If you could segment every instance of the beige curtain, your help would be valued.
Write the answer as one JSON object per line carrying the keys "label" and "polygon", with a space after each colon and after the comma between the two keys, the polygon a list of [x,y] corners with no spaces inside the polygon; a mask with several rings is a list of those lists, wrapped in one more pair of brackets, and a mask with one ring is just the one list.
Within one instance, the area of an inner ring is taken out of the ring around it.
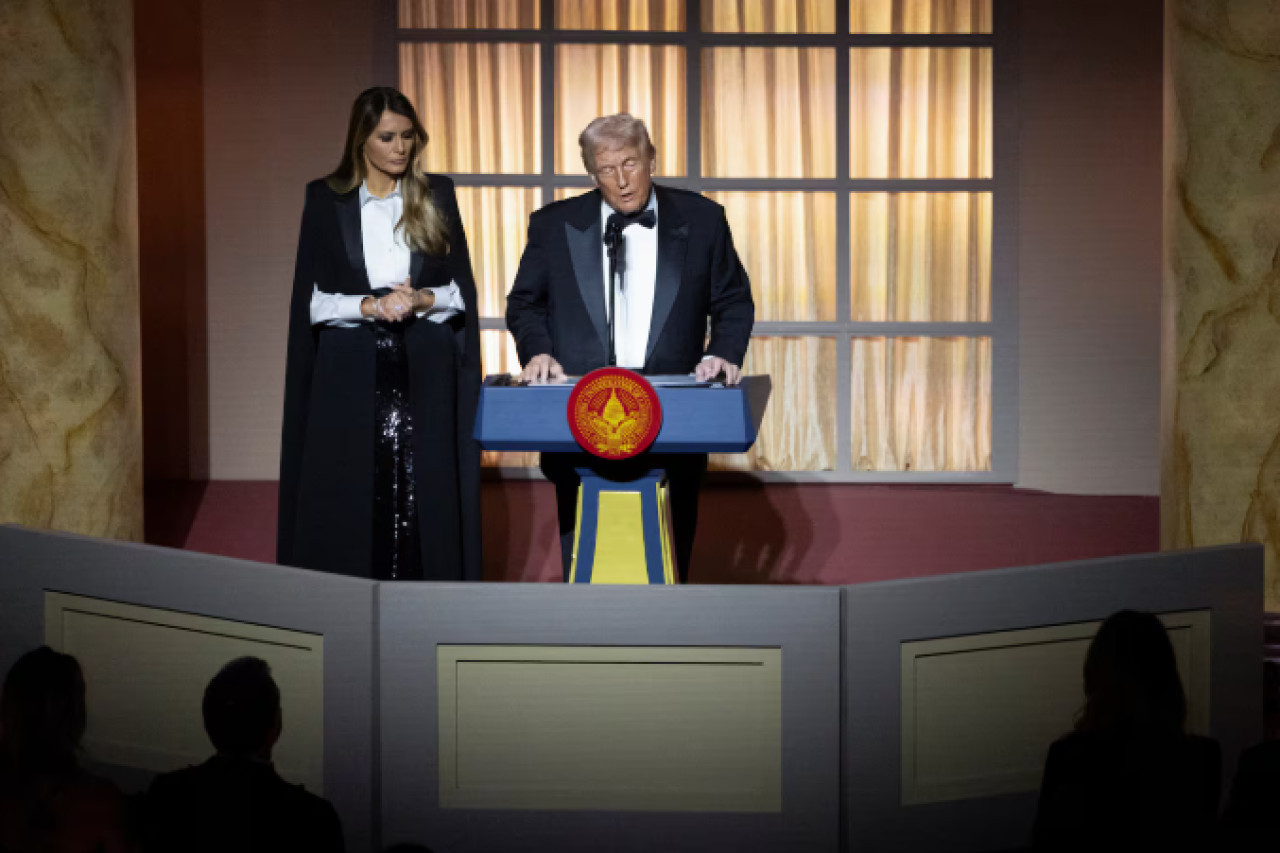
{"label": "beige curtain", "polygon": [[539,25],[539,3],[535,0],[399,0],[398,11],[398,25],[402,28],[462,29],[467,28],[496,29],[537,29]]}
{"label": "beige curtain", "polygon": [[836,347],[834,339],[818,337],[754,337],[751,342],[744,367],[747,374],[769,374],[773,388],[757,442],[747,454],[713,454],[709,467],[718,470],[795,471],[830,471],[835,469],[837,424],[836,399]]}
{"label": "beige curtain", "polygon": [[852,178],[990,178],[992,173],[992,60],[990,48],[853,48],[850,54],[850,92],[851,108],[850,169]]}
{"label": "beige curtain", "polygon": [[626,111],[645,121],[658,154],[657,163],[659,175],[685,175],[685,111],[685,49],[677,46],[615,45],[565,45],[556,46],[556,170],[558,174],[581,174],[584,170],[577,137],[590,121],[599,116]]}
{"label": "beige curtain", "polygon": [[879,338],[856,338],[852,343],[852,399],[851,458],[855,470],[906,471],[977,471],[990,469],[991,413],[991,346],[989,338]]}
{"label": "beige curtain", "polygon": [[703,52],[702,105],[702,162],[704,175],[715,177],[835,178],[835,56],[833,48],[800,48],[728,47],[707,49]]}
{"label": "beige curtain", "polygon": [[[541,205],[541,189],[522,187],[457,187],[459,208],[467,235],[479,300],[478,309],[481,317],[499,318],[505,315],[506,295],[514,279],[526,241],[528,217]],[[519,373],[520,367],[513,340],[506,331],[484,330],[481,334],[482,375]],[[486,453],[482,456],[485,465],[500,467],[537,467],[537,453]]]}
{"label": "beige curtain", "polygon": [[835,26],[835,0],[703,0],[701,7],[701,20],[704,31],[746,33],[833,33]]}
{"label": "beige curtain", "polygon": [[555,0],[555,26],[560,29],[577,30],[640,31],[684,31],[685,11],[683,0]]}
{"label": "beige curtain", "polygon": [[739,255],[750,276],[756,308],[756,319],[760,321],[836,321],[836,263],[835,194],[790,192],[711,192],[706,195],[724,206]]}
{"label": "beige curtain", "polygon": [[400,44],[400,72],[402,90],[414,104],[431,139],[427,148],[427,169],[440,172],[537,173],[540,169],[540,78],[537,45],[513,44]]}
{"label": "beige curtain", "polygon": [[857,322],[916,321],[985,322],[990,320],[992,197],[990,193],[854,193],[850,199],[851,318]]}
{"label": "beige curtain", "polygon": [[992,11],[991,0],[850,0],[850,33],[930,33],[939,34],[990,33],[992,29]]}
{"label": "beige curtain", "polygon": [[458,187],[456,191],[459,207],[467,237],[478,290],[480,317],[499,318],[505,315],[506,295],[514,279],[525,244],[529,216],[541,206],[541,189],[529,187]]}

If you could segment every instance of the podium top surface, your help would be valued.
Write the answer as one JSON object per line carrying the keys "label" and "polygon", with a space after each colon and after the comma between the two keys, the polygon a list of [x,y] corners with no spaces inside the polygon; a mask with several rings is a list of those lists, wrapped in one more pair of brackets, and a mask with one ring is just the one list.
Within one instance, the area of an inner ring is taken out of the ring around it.
{"label": "podium top surface", "polygon": [[[655,386],[663,411],[663,423],[651,449],[655,453],[746,452],[756,439],[771,390],[770,376],[745,376],[738,386],[724,387],[702,383],[689,384],[687,377],[645,377]],[[506,375],[487,377],[482,388],[474,435],[485,450],[502,451],[580,452],[569,428],[567,410],[574,382],[537,385],[513,385]]]}

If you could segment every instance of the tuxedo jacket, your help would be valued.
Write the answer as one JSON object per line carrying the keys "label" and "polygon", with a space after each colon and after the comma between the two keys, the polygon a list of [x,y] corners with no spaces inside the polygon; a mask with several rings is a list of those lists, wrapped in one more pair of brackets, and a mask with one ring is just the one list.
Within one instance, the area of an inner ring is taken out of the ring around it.
{"label": "tuxedo jacket", "polygon": [[[696,193],[656,185],[658,238],[653,310],[643,372],[653,374],[682,374],[691,372],[705,353],[741,366],[755,318],[749,280],[736,253],[722,206]],[[608,339],[601,219],[601,192],[594,191],[546,206],[531,216],[527,244],[507,303],[506,320],[524,365],[539,354],[551,354],[569,375],[578,376],[607,365]]]}

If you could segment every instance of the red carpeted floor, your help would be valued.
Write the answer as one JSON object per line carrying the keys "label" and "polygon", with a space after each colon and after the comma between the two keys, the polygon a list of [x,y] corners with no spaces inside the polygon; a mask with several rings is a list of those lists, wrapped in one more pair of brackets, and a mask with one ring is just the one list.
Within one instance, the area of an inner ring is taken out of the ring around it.
{"label": "red carpeted floor", "polygon": [[[710,483],[703,489],[691,581],[707,583],[853,583],[1032,564],[1158,550],[1158,498],[1151,496],[1074,496],[1025,491],[1002,486],[895,486]],[[147,540],[155,544],[266,562],[274,560],[277,483],[215,480],[207,483],[154,481],[146,489]],[[511,581],[556,581],[560,579],[553,491],[545,481],[486,481],[484,491],[486,579]]]}

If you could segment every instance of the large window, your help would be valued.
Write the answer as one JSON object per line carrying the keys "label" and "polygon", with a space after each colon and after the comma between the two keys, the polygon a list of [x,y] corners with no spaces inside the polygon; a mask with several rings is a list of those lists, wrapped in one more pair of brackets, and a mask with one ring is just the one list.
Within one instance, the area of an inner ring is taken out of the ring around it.
{"label": "large window", "polygon": [[[1013,163],[1009,151],[1009,29],[1013,0],[398,0],[395,5],[398,84],[417,106],[429,133],[428,168],[454,175],[478,278],[485,372],[516,372],[519,363],[501,317],[524,244],[528,215],[544,203],[589,190],[576,142],[579,131],[597,115],[625,110],[646,120],[658,151],[658,182],[703,192],[725,207],[758,307],[746,372],[771,374],[774,391],[758,443],[748,455],[713,458],[713,468],[769,472],[795,479],[901,481],[1012,481],[1016,466],[1016,351]],[[493,454],[487,463],[512,468],[532,465],[531,454]]]}

